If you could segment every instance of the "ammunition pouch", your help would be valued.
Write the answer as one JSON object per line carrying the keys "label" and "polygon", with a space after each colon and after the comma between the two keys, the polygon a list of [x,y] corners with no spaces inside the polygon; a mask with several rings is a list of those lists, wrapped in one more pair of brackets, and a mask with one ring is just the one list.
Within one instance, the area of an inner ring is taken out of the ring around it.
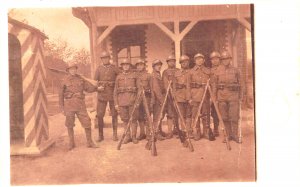
{"label": "ammunition pouch", "polygon": [[85,95],[83,93],[79,92],[77,93],[67,92],[65,93],[64,94],[64,98],[66,99],[70,99],[76,97],[74,98],[84,99],[85,97]]}
{"label": "ammunition pouch", "polygon": [[136,93],[137,91],[137,87],[121,87],[117,88],[117,93],[128,93],[126,92]]}
{"label": "ammunition pouch", "polygon": [[98,84],[98,86],[109,87],[114,87],[115,86],[115,82],[113,81],[99,81]]}
{"label": "ammunition pouch", "polygon": [[197,88],[195,89],[200,88],[205,86],[205,84],[193,82],[189,85],[191,85],[191,88]]}
{"label": "ammunition pouch", "polygon": [[185,89],[186,87],[186,85],[182,84],[176,83],[176,89]]}
{"label": "ammunition pouch", "polygon": [[240,87],[238,84],[224,85],[226,84],[219,84],[217,87],[218,90],[222,90],[227,89],[230,91],[239,91]]}

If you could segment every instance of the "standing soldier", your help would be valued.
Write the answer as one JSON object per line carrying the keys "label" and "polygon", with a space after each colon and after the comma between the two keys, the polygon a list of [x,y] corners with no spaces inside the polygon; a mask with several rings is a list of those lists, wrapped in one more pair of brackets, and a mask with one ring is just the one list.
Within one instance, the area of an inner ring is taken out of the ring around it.
{"label": "standing soldier", "polygon": [[[171,100],[172,99],[168,98],[166,106],[167,118],[168,133],[167,138],[169,139],[173,137],[173,131],[172,131],[174,124],[178,124],[178,117],[175,110],[174,105]],[[176,60],[174,56],[172,55],[170,55],[166,60],[168,67],[167,69],[163,71],[162,77],[163,79],[164,87],[166,90],[169,82],[170,81],[174,81],[174,73],[180,69],[176,68]],[[174,129],[175,131],[175,128]]]}
{"label": "standing soldier", "polygon": [[161,108],[162,107],[165,95],[165,90],[162,78],[160,71],[161,71],[162,63],[160,60],[154,60],[152,64],[153,70],[151,77],[152,79],[152,93],[151,104],[153,107],[153,121],[155,129],[159,125],[157,134],[156,138],[159,140],[163,140],[166,138],[162,135],[161,124],[159,124],[160,121],[159,117],[160,115],[163,116],[163,114],[160,114]]}
{"label": "standing soldier", "polygon": [[[199,120],[196,119],[196,115],[199,108],[200,103],[202,100],[205,89],[206,84],[210,77],[210,70],[204,66],[204,62],[205,62],[204,56],[200,53],[199,53],[194,56],[195,64],[195,65],[190,71],[190,77],[191,99],[189,103],[190,103],[192,110],[192,116],[193,120],[197,120],[196,129],[196,133],[194,137],[194,140],[198,141],[201,137],[200,122],[200,117],[198,117]],[[202,106],[201,112],[203,128],[203,132],[204,138],[211,140],[211,141],[215,139],[211,135],[212,133],[210,127],[210,115],[209,117],[210,105],[209,96],[207,93],[205,97],[204,95],[204,100]]]}
{"label": "standing soldier", "polygon": [[[222,71],[222,68],[224,68],[224,66],[220,64],[220,54],[217,52],[215,51],[210,54],[210,58],[212,66],[211,71],[211,81],[214,81],[214,77],[215,75],[218,71]],[[213,119],[214,129],[214,136],[219,136],[219,131],[218,129],[219,125],[219,121],[215,108],[213,104],[211,104],[211,115]]]}
{"label": "standing soldier", "polygon": [[75,116],[76,114],[82,126],[85,130],[86,137],[87,141],[87,147],[93,148],[97,147],[93,141],[91,135],[91,120],[87,112],[85,102],[85,98],[84,91],[89,92],[93,92],[97,90],[97,88],[88,82],[84,80],[81,76],[77,75],[77,70],[78,68],[76,64],[70,63],[66,70],[68,74],[61,84],[61,88],[59,94],[59,104],[61,109],[66,117],[65,125],[68,129],[69,143],[69,151],[75,147],[74,135],[74,131],[73,129],[75,125]]}
{"label": "standing soldier", "polygon": [[[181,69],[175,72],[174,78],[173,91],[176,100],[180,111],[185,121],[187,128],[191,130],[191,108],[189,104],[189,102],[191,98],[190,92],[189,73],[189,66],[190,60],[188,56],[184,55],[183,54],[180,58]],[[192,139],[192,135],[191,131],[187,133],[189,133]],[[183,123],[182,125],[181,123],[182,129],[184,129]]]}
{"label": "standing soldier", "polygon": [[[131,127],[127,133],[125,139],[123,143],[126,144],[132,141],[135,144],[139,143],[136,137],[137,131],[137,126],[138,108],[134,111],[132,116],[130,116],[132,113],[133,108],[136,103],[137,95],[139,89],[138,89],[140,85],[139,80],[136,75],[131,69],[131,64],[129,60],[130,59],[123,59],[120,64],[122,68],[122,73],[119,74],[116,79],[114,93],[114,97],[115,107],[119,114],[124,125],[124,130],[127,127],[130,117],[132,117],[132,122]],[[130,134],[130,130],[131,128],[131,136]]]}
{"label": "standing soldier", "polygon": [[224,69],[217,72],[216,74],[216,78],[214,82],[214,89],[216,97],[218,102],[218,106],[224,122],[225,127],[229,140],[233,140],[237,142],[237,143],[241,143],[238,137],[238,130],[239,112],[240,108],[239,105],[239,101],[242,97],[241,77],[240,76],[239,70],[231,65],[232,58],[229,52],[225,51],[221,53],[221,62],[224,66]]}
{"label": "standing soldier", "polygon": [[116,141],[118,140],[117,133],[117,112],[114,107],[113,93],[115,82],[115,80],[119,72],[119,69],[114,65],[110,63],[110,58],[109,54],[105,50],[100,56],[102,64],[98,66],[95,73],[94,80],[97,80],[98,82],[99,87],[98,92],[97,115],[99,132],[99,138],[98,140],[99,142],[104,140],[103,129],[104,125],[104,121],[103,119],[105,114],[107,103],[109,103],[109,107],[111,112],[112,118],[113,136],[113,140]]}
{"label": "standing soldier", "polygon": [[[151,103],[151,88],[150,90],[151,84],[151,77],[150,73],[147,72],[145,62],[143,59],[139,59],[136,64],[137,71],[136,72],[138,78],[139,78],[141,86],[144,90],[145,95],[147,102],[148,107],[151,112],[150,101]],[[139,114],[138,121],[140,129],[140,134],[138,138],[136,139],[141,140],[142,140],[146,138],[146,135],[147,133],[147,139],[149,139],[150,138],[149,123],[144,107],[143,102],[141,102],[138,109],[139,110]],[[145,133],[145,124],[146,126],[146,134]]]}

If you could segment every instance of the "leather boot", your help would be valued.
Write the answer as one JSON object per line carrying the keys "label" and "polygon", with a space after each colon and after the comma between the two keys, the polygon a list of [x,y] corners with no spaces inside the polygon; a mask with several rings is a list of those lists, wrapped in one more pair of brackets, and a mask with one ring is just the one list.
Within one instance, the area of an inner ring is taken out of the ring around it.
{"label": "leather boot", "polygon": [[98,120],[98,129],[99,135],[98,142],[100,142],[104,140],[103,130],[104,124],[103,118],[99,117]]}
{"label": "leather boot", "polygon": [[[130,130],[131,132],[130,126],[125,137],[125,140],[124,138],[123,144],[126,144],[132,141],[131,137],[130,133],[131,135]],[[126,130],[127,126],[127,122],[124,122],[123,124],[124,128],[124,132]]]}
{"label": "leather boot", "polygon": [[178,119],[176,117],[172,118],[173,120],[174,127],[173,131],[173,135],[178,135],[178,129],[175,127],[179,127]]}
{"label": "leather boot", "polygon": [[91,134],[91,128],[85,128],[86,137],[87,143],[87,147],[92,148],[98,148],[98,146],[93,142]]}
{"label": "leather boot", "polygon": [[[224,121],[224,126],[227,136],[227,137],[229,141],[232,140],[231,126],[229,121]],[[226,143],[226,141],[224,138],[223,143]]]}
{"label": "leather boot", "polygon": [[166,138],[169,139],[171,139],[173,136],[173,128],[172,130],[173,126],[173,120],[171,119],[167,119],[168,133]]}
{"label": "leather boot", "polygon": [[199,141],[201,138],[201,133],[200,120],[198,120],[196,124],[196,126],[195,130],[196,134],[194,135],[194,139],[195,141]]}
{"label": "leather boot", "polygon": [[186,121],[187,130],[189,134],[189,136],[192,140],[194,138],[193,134],[193,130],[191,126],[191,118],[187,118]]}
{"label": "leather boot", "polygon": [[142,140],[146,138],[145,129],[145,122],[141,121],[143,122],[139,122],[140,132],[140,134],[138,138],[136,139],[138,140]]}
{"label": "leather boot", "polygon": [[149,140],[151,139],[150,130],[149,124],[147,124],[146,127],[146,139]]}
{"label": "leather boot", "polygon": [[232,139],[237,143],[242,143],[239,137],[238,130],[238,122],[236,122],[232,121],[231,124],[232,135]]}
{"label": "leather boot", "polygon": [[219,125],[219,121],[214,119],[213,118],[214,128],[214,136],[217,137],[219,136],[219,128],[218,130]]}
{"label": "leather boot", "polygon": [[68,128],[69,143],[69,145],[68,149],[71,150],[74,148],[75,148],[74,133],[74,132],[73,128]]}
{"label": "leather boot", "polygon": [[137,123],[135,122],[133,123],[132,124],[132,133],[131,131],[132,137],[132,142],[135,144],[139,143],[138,142],[137,137],[136,139],[137,129]]}
{"label": "leather boot", "polygon": [[112,119],[113,133],[113,141],[118,141],[117,130],[117,125],[118,125],[117,121],[117,117],[115,116],[113,116]]}

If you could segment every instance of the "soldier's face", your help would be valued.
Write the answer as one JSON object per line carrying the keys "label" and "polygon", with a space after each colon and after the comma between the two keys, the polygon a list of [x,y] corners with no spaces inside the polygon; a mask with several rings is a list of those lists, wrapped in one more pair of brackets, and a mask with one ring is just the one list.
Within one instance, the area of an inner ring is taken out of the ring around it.
{"label": "soldier's face", "polygon": [[75,75],[77,72],[77,68],[75,67],[71,67],[73,68],[69,68],[68,71],[71,75]]}
{"label": "soldier's face", "polygon": [[154,66],[154,70],[157,71],[161,71],[162,65],[163,64],[158,64]]}
{"label": "soldier's face", "polygon": [[175,67],[176,63],[176,61],[174,60],[170,60],[167,62],[169,67]]}
{"label": "soldier's face", "polygon": [[213,58],[212,57],[211,62],[213,66],[218,66],[220,63],[220,59],[218,58]]}
{"label": "soldier's face", "polygon": [[139,71],[143,71],[145,69],[145,65],[141,63],[137,64],[137,70]]}
{"label": "soldier's face", "polygon": [[195,60],[195,64],[199,66],[203,65],[205,60],[202,58],[196,58]]}
{"label": "soldier's face", "polygon": [[124,71],[128,71],[130,68],[130,64],[124,64],[123,63],[122,68]]}
{"label": "soldier's face", "polygon": [[231,63],[231,59],[229,57],[228,59],[224,59],[221,61],[223,65],[227,66]]}
{"label": "soldier's face", "polygon": [[101,58],[101,60],[103,64],[103,65],[107,65],[110,64],[110,58],[108,57],[104,57],[106,58]]}
{"label": "soldier's face", "polygon": [[189,65],[189,61],[187,60],[183,61],[181,63],[181,68],[183,69],[187,69]]}

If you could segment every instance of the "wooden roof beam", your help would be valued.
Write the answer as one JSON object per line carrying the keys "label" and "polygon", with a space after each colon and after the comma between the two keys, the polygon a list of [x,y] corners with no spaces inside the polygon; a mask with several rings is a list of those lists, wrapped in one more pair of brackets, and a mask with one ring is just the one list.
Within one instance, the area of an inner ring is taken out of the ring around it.
{"label": "wooden roof beam", "polygon": [[106,28],[104,32],[97,38],[97,43],[96,41],[97,45],[98,45],[107,37],[116,26],[114,23],[113,25],[109,25],[108,28]]}
{"label": "wooden roof beam", "polygon": [[198,20],[194,20],[190,22],[184,29],[180,34],[179,37],[181,41],[184,37],[194,26],[195,25],[198,23]]}
{"label": "wooden roof beam", "polygon": [[251,24],[244,18],[238,17],[237,19],[240,24],[244,26],[247,30],[251,32]]}
{"label": "wooden roof beam", "polygon": [[176,37],[175,39],[175,34],[171,31],[166,26],[160,22],[155,22],[156,25],[164,32],[174,41],[175,41]]}

